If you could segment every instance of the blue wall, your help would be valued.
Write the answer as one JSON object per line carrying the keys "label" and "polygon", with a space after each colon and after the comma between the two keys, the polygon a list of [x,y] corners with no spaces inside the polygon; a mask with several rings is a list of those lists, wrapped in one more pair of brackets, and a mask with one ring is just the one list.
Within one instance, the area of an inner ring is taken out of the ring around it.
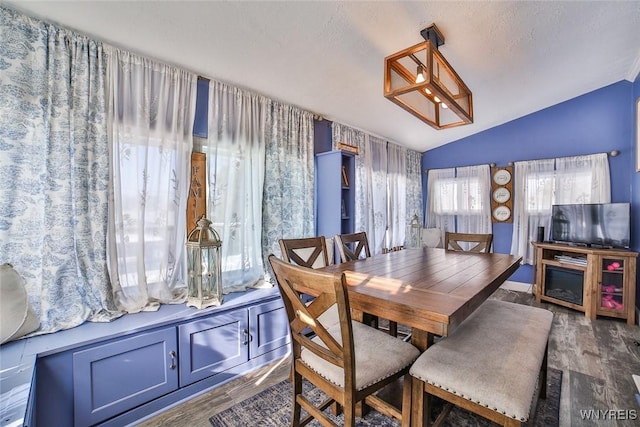
{"label": "blue wall", "polygon": [[[640,84],[637,79],[634,84],[627,81],[622,81],[487,130],[423,153],[422,162],[423,170],[493,163],[499,166],[506,166],[509,162],[536,159],[590,154],[617,150],[621,153],[616,157],[609,157],[612,191],[612,202],[632,202],[632,194],[636,194],[632,211],[632,247],[640,250],[640,174],[635,173],[635,100],[640,92]],[[493,223],[494,251],[500,253],[509,253],[513,226],[509,223]],[[533,275],[531,266],[526,265],[519,268],[509,280],[532,283]],[[423,172],[423,187],[426,201],[426,173]],[[478,118],[483,112],[477,110],[474,114]]]}

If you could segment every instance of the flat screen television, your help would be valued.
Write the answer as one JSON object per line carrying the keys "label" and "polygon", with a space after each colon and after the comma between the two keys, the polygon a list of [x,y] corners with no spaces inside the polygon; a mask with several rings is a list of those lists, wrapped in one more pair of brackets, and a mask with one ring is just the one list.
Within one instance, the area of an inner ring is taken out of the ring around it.
{"label": "flat screen television", "polygon": [[608,203],[606,204],[586,204],[552,205],[552,214],[551,237],[555,243],[565,243],[592,247],[615,248],[629,248],[630,242],[630,203]]}

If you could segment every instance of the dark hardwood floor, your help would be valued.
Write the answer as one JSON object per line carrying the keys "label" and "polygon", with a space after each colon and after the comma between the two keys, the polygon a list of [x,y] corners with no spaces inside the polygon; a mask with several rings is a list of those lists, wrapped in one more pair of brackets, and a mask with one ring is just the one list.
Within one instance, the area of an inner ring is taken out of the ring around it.
{"label": "dark hardwood floor", "polygon": [[[555,314],[549,346],[549,366],[563,371],[560,411],[560,426],[602,426],[631,427],[640,425],[640,404],[636,400],[637,389],[632,378],[633,374],[640,375],[640,327],[630,326],[619,320],[600,318],[594,321],[585,318],[582,313],[551,304],[542,303],[542,307],[547,308]],[[288,358],[272,364],[255,372],[188,401],[140,424],[146,427],[172,426],[209,427],[209,417],[287,378],[289,371]],[[537,305],[533,296],[528,293],[499,289],[492,297],[502,300],[530,305]],[[584,414],[590,414],[592,418],[587,420]]]}

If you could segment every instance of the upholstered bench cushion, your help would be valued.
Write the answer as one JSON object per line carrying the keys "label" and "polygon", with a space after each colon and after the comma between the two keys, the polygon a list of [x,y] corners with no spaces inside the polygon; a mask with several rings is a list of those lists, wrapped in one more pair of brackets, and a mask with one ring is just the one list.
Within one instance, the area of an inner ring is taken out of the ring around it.
{"label": "upholstered bench cushion", "polygon": [[529,414],[545,352],[553,316],[549,310],[489,299],[449,336],[440,340],[421,355],[410,370],[411,375],[435,386],[523,422],[529,419]]}
{"label": "upholstered bench cushion", "polygon": [[[420,354],[419,350],[411,344],[389,335],[381,331],[356,321],[352,321],[354,344],[356,359],[356,389],[361,390],[403,369],[413,363]],[[336,385],[344,388],[344,374],[343,369],[326,361],[308,350],[303,349],[301,353],[301,360],[313,370]],[[327,327],[327,331],[341,344],[340,323]],[[317,337],[313,340],[322,346],[322,341]]]}

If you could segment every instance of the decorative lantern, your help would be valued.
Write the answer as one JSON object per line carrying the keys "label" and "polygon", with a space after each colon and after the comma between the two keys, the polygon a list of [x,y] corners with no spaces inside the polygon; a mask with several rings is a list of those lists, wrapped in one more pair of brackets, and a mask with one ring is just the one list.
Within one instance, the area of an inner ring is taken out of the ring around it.
{"label": "decorative lantern", "polygon": [[419,218],[417,214],[414,214],[409,226],[409,242],[408,246],[415,248],[422,246],[422,225]]}
{"label": "decorative lantern", "polygon": [[220,306],[223,300],[221,274],[221,241],[217,232],[210,226],[211,222],[203,216],[197,223],[197,226],[189,233],[186,244],[187,250],[188,288],[187,306],[191,306],[201,309],[211,306]]}

